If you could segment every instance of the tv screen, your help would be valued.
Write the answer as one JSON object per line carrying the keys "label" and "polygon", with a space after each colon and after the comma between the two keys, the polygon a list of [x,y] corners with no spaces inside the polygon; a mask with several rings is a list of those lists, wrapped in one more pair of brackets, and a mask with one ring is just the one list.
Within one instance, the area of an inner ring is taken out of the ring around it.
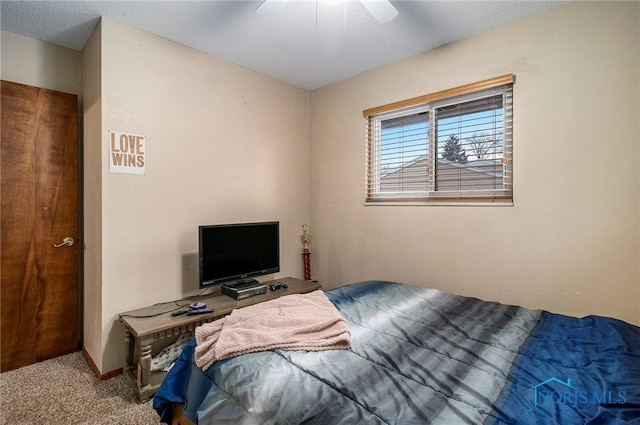
{"label": "tv screen", "polygon": [[263,222],[259,223],[247,223],[199,226],[199,252],[200,280],[199,284],[201,288],[228,283],[242,282],[255,277],[279,272],[279,222]]}

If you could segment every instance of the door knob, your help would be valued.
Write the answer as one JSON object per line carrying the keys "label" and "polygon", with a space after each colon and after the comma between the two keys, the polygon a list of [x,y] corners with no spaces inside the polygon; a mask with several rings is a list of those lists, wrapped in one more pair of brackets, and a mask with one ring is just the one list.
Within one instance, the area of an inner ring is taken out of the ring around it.
{"label": "door knob", "polygon": [[56,248],[58,248],[64,246],[72,246],[74,243],[75,242],[73,238],[71,237],[65,237],[62,241],[61,243],[52,245]]}

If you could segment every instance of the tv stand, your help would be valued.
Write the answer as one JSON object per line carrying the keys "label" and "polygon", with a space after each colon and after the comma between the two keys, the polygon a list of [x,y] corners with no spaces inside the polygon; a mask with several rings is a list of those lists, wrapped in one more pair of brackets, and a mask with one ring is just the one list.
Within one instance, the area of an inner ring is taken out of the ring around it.
{"label": "tv stand", "polygon": [[214,288],[212,294],[202,296],[188,300],[202,302],[215,311],[210,313],[190,316],[185,315],[175,316],[170,315],[172,304],[156,305],[119,314],[124,327],[124,336],[125,362],[124,373],[135,386],[140,402],[148,401],[156,392],[167,372],[150,372],[151,360],[153,355],[172,343],[181,335],[185,333],[192,333],[197,326],[219,319],[229,314],[235,309],[252,305],[277,298],[285,295],[307,293],[321,288],[321,284],[290,277],[286,277],[262,283],[268,286],[273,282],[279,282],[286,283],[288,287],[277,291],[268,291],[263,294],[239,300],[221,294],[219,286]]}

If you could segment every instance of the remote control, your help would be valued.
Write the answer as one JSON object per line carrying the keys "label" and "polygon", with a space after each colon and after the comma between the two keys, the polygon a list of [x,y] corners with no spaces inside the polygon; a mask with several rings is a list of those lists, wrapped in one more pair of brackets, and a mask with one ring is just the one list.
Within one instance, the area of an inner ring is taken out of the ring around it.
{"label": "remote control", "polygon": [[179,309],[181,310],[174,311],[170,314],[173,316],[176,316],[188,313],[189,310],[185,309]]}
{"label": "remote control", "polygon": [[194,315],[203,314],[212,313],[214,310],[210,308],[207,308],[203,309],[191,310],[187,312],[187,315]]}

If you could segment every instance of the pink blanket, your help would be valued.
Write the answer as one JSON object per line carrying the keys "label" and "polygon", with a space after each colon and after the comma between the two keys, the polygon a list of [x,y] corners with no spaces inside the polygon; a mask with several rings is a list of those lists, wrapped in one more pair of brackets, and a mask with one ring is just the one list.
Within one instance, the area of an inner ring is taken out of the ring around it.
{"label": "pink blanket", "polygon": [[195,360],[198,367],[206,370],[216,361],[247,353],[277,349],[316,351],[336,349],[348,349],[350,345],[350,334],[344,319],[322,291],[318,290],[310,293],[289,295],[247,307],[233,310],[231,314],[217,321],[200,326],[195,330],[196,338]]}

